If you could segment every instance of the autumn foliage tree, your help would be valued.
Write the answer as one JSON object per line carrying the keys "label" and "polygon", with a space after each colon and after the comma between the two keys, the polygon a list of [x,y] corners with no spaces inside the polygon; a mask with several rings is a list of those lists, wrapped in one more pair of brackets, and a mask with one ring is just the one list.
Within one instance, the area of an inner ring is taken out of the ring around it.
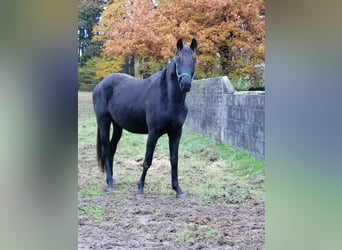
{"label": "autumn foliage tree", "polygon": [[101,20],[94,30],[96,34],[95,39],[104,42],[103,50],[107,55],[134,56],[141,58],[148,58],[157,65],[164,64],[172,57],[175,51],[175,44],[178,38],[183,38],[185,42],[189,43],[194,36],[197,40],[199,45],[198,52],[198,67],[196,73],[197,78],[207,77],[226,74],[234,79],[247,76],[256,85],[261,82],[263,67],[254,67],[264,63],[265,23],[264,19],[265,11],[264,0],[175,0],[171,1],[160,0],[158,6],[154,6],[151,0],[118,0],[108,5],[106,9],[102,14]]}

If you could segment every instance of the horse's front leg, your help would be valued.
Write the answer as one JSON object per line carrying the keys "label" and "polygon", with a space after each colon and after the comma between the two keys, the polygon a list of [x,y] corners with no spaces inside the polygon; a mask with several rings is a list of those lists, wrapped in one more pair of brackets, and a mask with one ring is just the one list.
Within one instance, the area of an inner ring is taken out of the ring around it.
{"label": "horse's front leg", "polygon": [[157,141],[159,137],[157,133],[153,132],[149,132],[146,148],[145,158],[144,158],[142,174],[138,183],[138,190],[137,197],[140,198],[144,198],[144,193],[143,188],[144,190],[145,179],[147,172],[150,167],[152,163],[153,155]]}
{"label": "horse's front leg", "polygon": [[179,144],[182,132],[182,131],[181,127],[176,133],[170,133],[168,134],[169,138],[169,146],[170,156],[170,160],[172,171],[171,178],[172,176],[172,187],[176,192],[176,197],[180,198],[185,196],[184,192],[182,190],[179,185],[178,180],[178,152]]}

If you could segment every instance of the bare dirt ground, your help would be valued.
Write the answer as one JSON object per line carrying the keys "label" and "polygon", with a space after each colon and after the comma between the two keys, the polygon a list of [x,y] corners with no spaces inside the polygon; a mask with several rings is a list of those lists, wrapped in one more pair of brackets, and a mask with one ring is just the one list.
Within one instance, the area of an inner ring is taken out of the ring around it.
{"label": "bare dirt ground", "polygon": [[[265,231],[264,217],[265,209],[263,200],[249,200],[245,202],[220,202],[219,199],[210,203],[204,203],[195,195],[190,193],[183,199],[176,198],[172,190],[168,192],[157,190],[151,183],[154,175],[166,174],[166,180],[170,179],[168,156],[159,156],[154,159],[153,164],[146,180],[146,198],[139,202],[135,196],[142,163],[141,155],[129,157],[117,154],[114,167],[115,191],[111,193],[103,191],[105,184],[105,177],[97,166],[95,151],[95,134],[90,131],[89,143],[85,143],[86,138],[79,138],[78,183],[78,191],[79,195],[78,202],[79,211],[78,228],[78,249],[82,250],[89,249],[254,249],[264,249]],[[79,93],[79,116],[94,117],[91,102],[91,95],[87,93]],[[190,176],[184,176],[181,178],[193,178]],[[144,147],[145,141],[140,146]],[[165,182],[165,186],[170,184]],[[88,129],[84,127],[80,129]]]}

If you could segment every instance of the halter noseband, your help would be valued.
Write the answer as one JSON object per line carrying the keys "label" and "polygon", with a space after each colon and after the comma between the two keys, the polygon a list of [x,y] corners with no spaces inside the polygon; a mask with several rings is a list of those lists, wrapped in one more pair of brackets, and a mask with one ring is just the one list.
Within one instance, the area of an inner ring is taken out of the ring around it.
{"label": "halter noseband", "polygon": [[180,78],[184,76],[189,78],[190,80],[190,82],[192,82],[194,78],[195,74],[195,72],[191,78],[191,75],[187,73],[183,73],[179,74],[178,69],[178,65],[176,62],[176,73],[178,80],[179,83],[180,79]]}

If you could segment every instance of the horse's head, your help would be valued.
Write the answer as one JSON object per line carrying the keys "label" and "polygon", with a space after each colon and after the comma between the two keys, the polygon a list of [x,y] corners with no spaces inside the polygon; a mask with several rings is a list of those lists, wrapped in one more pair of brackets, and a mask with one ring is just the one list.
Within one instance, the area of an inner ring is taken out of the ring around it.
{"label": "horse's head", "polygon": [[177,50],[175,55],[176,71],[178,81],[181,91],[187,92],[190,91],[191,85],[191,83],[194,77],[195,73],[196,59],[196,55],[197,41],[193,38],[190,46],[184,46],[181,38],[177,42]]}

